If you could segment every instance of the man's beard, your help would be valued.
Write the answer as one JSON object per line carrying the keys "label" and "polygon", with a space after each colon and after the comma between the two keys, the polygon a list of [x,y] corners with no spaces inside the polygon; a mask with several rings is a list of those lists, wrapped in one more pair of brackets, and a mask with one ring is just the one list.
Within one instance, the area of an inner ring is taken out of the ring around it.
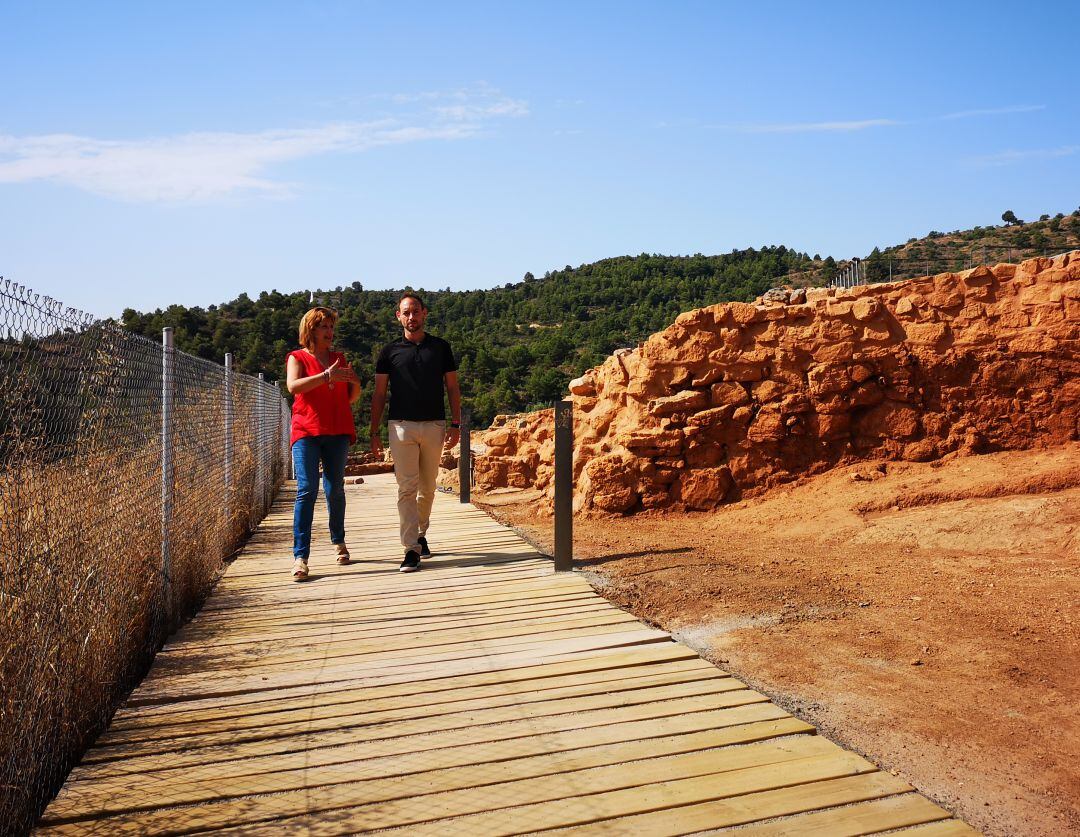
{"label": "man's beard", "polygon": [[403,326],[405,330],[411,333],[415,333],[422,330],[422,323],[416,322],[418,323],[411,324],[408,322],[404,322]]}

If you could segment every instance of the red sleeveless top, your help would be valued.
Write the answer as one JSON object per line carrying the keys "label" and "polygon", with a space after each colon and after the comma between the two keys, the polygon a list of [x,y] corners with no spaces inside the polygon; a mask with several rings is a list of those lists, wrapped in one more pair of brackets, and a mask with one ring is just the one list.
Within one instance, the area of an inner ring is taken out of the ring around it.
{"label": "red sleeveless top", "polygon": [[[336,382],[332,389],[325,383],[306,392],[295,394],[292,409],[290,445],[302,437],[326,435],[349,435],[351,445],[356,442],[356,433],[348,395],[350,387],[344,382]],[[295,357],[301,365],[302,378],[321,374],[326,370],[313,355],[304,350],[297,350],[290,353],[289,357]],[[344,355],[336,352],[330,352],[330,364],[337,360],[340,368],[347,365]]]}

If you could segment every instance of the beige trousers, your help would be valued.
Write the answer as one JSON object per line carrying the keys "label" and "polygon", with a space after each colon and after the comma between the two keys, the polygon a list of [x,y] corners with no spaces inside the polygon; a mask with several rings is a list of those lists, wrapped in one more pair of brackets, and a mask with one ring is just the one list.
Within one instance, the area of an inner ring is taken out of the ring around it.
{"label": "beige trousers", "polygon": [[389,444],[394,463],[394,471],[398,487],[398,507],[401,543],[406,551],[413,550],[419,552],[418,538],[426,535],[429,523],[439,465],[441,458],[445,433],[445,421],[416,421],[392,420],[388,423]]}

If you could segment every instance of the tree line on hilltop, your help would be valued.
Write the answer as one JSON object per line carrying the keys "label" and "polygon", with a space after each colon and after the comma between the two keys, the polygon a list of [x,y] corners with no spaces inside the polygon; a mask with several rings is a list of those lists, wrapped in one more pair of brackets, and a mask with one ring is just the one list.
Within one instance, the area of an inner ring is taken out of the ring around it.
{"label": "tree line on hilltop", "polygon": [[1030,257],[1054,254],[1080,248],[1080,208],[1071,214],[1043,215],[1036,221],[1024,222],[1009,209],[1002,213],[1003,226],[976,227],[948,232],[932,230],[923,238],[912,238],[903,244],[881,249],[876,248],[864,262],[868,281],[884,281],[888,279],[891,265],[893,279],[963,269],[980,264],[993,264],[1001,262],[1018,262]]}
{"label": "tree line on hilltop", "polygon": [[[601,362],[615,349],[634,345],[667,326],[683,311],[724,301],[749,301],[778,284],[823,284],[848,263],[775,246],[711,256],[623,256],[554,271],[489,290],[454,291],[417,289],[431,311],[427,329],[451,341],[458,359],[464,400],[472,408],[475,426],[487,426],[496,414],[547,406],[564,395],[568,381]],[[374,360],[383,344],[401,335],[393,314],[400,290],[367,290],[358,281],[332,290],[288,293],[264,290],[255,300],[243,293],[233,301],[205,308],[174,305],[145,314],[126,308],[121,319],[125,329],[158,340],[163,326],[172,326],[177,349],[219,363],[231,351],[237,369],[284,383],[286,353],[297,347],[297,323],[313,301],[334,307],[340,314],[335,341],[369,388],[374,375]],[[1039,221],[944,234],[937,232],[899,246],[874,250],[864,262],[864,276],[872,281],[968,266],[989,248],[994,262],[1006,247],[1017,259],[1080,246],[1080,210],[1069,216],[1044,217]],[[354,407],[361,443],[366,442],[369,410],[369,389]]]}
{"label": "tree line on hilltop", "polygon": [[[713,256],[676,257],[646,254],[606,259],[595,263],[553,271],[539,278],[527,273],[522,281],[489,290],[458,291],[417,289],[430,310],[427,329],[451,342],[458,360],[463,396],[473,411],[474,424],[487,426],[496,414],[546,406],[565,395],[567,382],[603,360],[616,348],[632,346],[671,323],[682,311],[722,301],[754,299],[785,276],[813,264],[808,255],[780,246]],[[327,291],[284,293],[267,290],[254,299],[243,293],[233,301],[204,308],[175,305],[146,314],[126,308],[121,321],[128,330],[159,340],[163,326],[172,326],[177,349],[218,363],[231,351],[236,369],[249,374],[265,373],[268,379],[284,381],[286,353],[297,347],[297,323],[314,300],[339,311],[335,342],[367,385],[373,379],[375,358],[383,344],[401,335],[394,313],[400,290],[366,290],[359,282]],[[366,396],[356,406],[357,428],[365,435],[370,407]]]}

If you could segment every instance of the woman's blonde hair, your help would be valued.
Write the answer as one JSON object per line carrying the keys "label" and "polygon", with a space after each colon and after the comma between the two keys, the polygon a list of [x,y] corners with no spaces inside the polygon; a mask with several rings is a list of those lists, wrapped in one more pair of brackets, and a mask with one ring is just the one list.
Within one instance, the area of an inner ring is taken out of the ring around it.
{"label": "woman's blonde hair", "polygon": [[328,319],[333,326],[338,318],[337,312],[327,307],[318,306],[307,311],[301,320],[299,328],[299,340],[301,345],[306,348],[311,349],[312,331]]}

